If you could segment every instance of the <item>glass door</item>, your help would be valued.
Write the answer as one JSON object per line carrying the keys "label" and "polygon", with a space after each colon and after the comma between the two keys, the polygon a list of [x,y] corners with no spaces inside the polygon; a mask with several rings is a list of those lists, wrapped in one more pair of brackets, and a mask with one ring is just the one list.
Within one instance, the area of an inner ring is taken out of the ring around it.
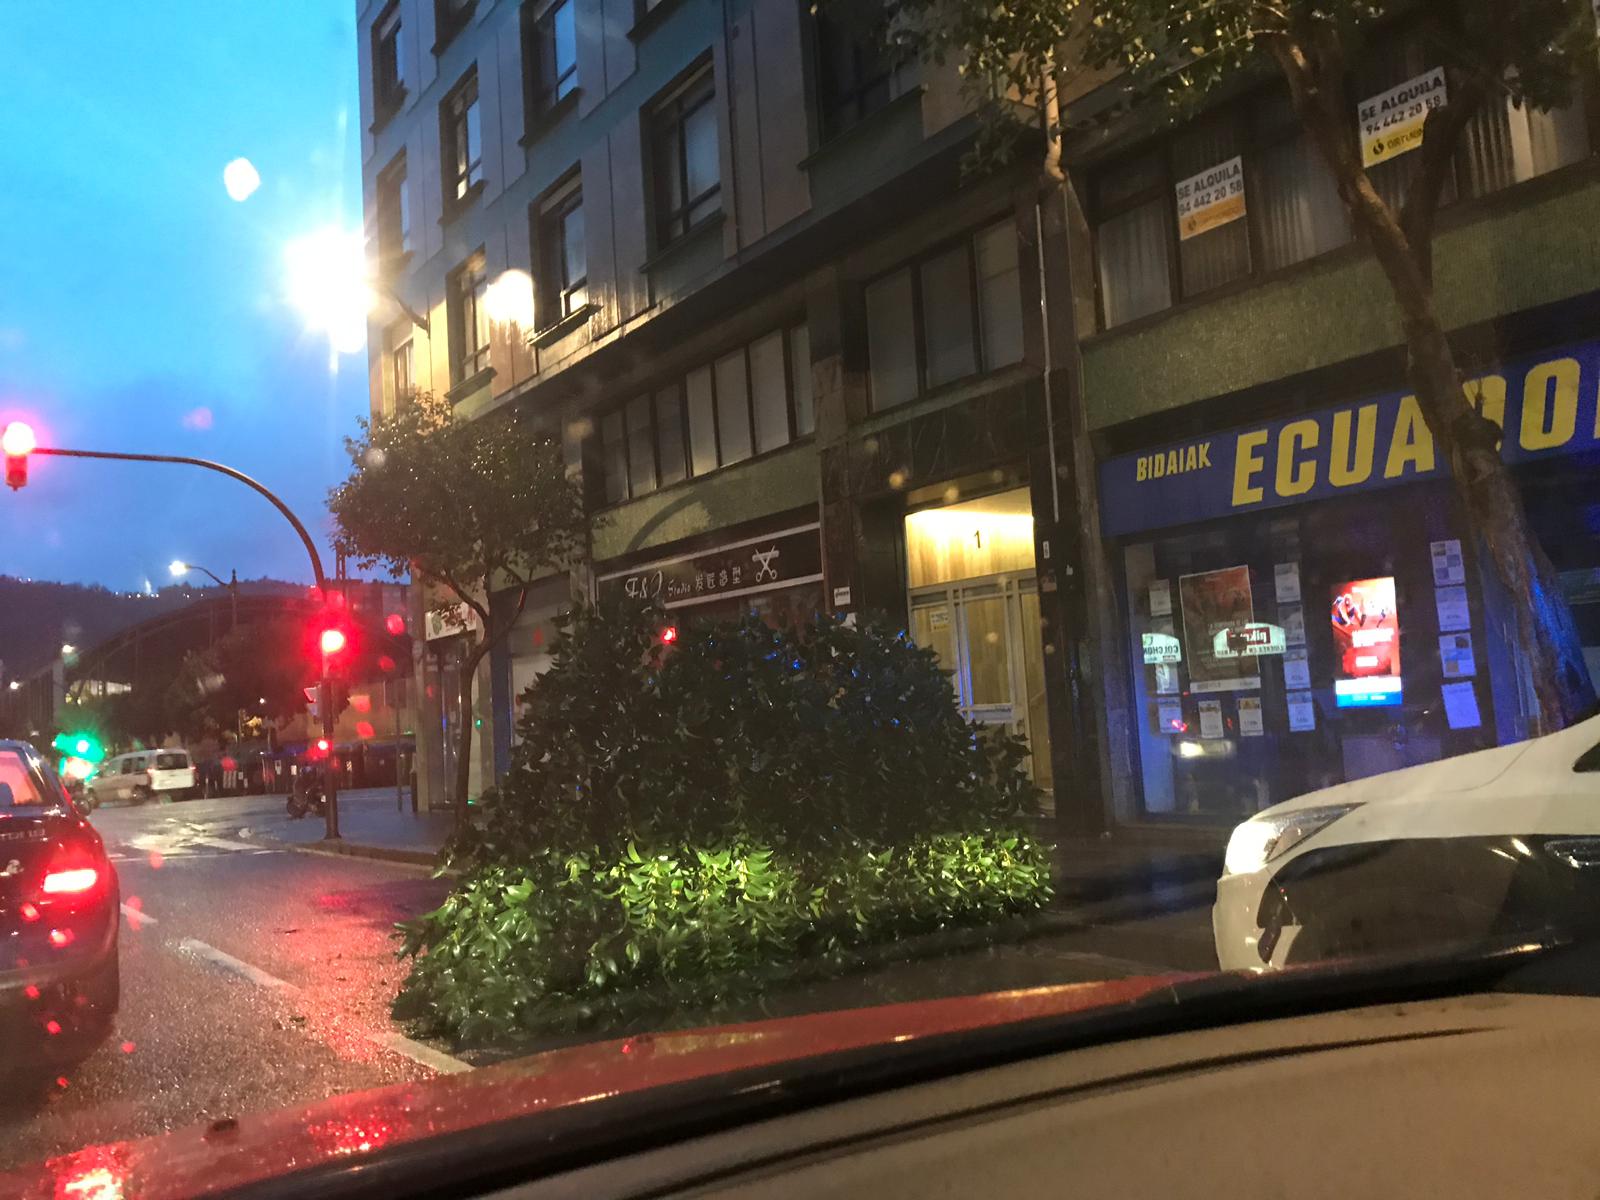
{"label": "glass door", "polygon": [[961,713],[967,720],[986,725],[998,725],[1027,740],[1031,750],[1028,767],[1037,785],[1046,791],[1046,812],[1054,810],[1048,794],[1053,782],[1045,695],[1038,594],[1034,578],[1005,577],[916,590],[911,596],[910,629],[916,643],[933,650],[950,679]]}

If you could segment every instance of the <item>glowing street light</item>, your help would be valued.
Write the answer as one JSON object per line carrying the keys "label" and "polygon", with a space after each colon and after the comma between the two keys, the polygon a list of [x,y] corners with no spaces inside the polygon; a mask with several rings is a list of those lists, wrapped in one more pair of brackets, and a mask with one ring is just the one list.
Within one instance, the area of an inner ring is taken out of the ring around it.
{"label": "glowing street light", "polygon": [[310,330],[326,336],[335,353],[354,354],[365,347],[367,317],[384,298],[398,306],[414,325],[428,333],[428,319],[405,303],[386,283],[369,273],[362,233],[330,226],[292,239],[285,247],[286,288],[288,301],[300,312]]}
{"label": "glowing street light", "polygon": [[355,354],[365,347],[367,314],[374,301],[367,277],[362,233],[330,226],[292,239],[284,248],[287,300],[302,314],[309,330],[327,336],[332,349],[339,354]]}

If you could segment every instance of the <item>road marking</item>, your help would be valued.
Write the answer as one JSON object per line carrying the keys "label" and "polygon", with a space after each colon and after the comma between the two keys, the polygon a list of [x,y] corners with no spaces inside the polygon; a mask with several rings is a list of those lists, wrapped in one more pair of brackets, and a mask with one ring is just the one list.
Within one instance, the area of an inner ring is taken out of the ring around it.
{"label": "road marking", "polygon": [[441,1073],[461,1073],[473,1070],[470,1064],[396,1033],[388,1032],[366,1035],[372,1042]]}
{"label": "road marking", "polygon": [[153,925],[159,923],[157,919],[144,913],[142,910],[130,907],[127,903],[122,903],[119,908],[128,919],[131,925],[136,928],[143,924]]}
{"label": "road marking", "polygon": [[178,948],[202,958],[259,986],[291,990],[297,990],[295,986],[201,941],[185,937],[178,942]]}
{"label": "road marking", "polygon": [[[373,1031],[360,1034],[367,1040],[382,1048],[404,1056],[439,1073],[460,1073],[473,1070],[470,1064],[392,1031]],[[259,986],[294,992],[301,991],[298,987],[196,939],[183,937],[178,943],[178,948],[204,959]]]}
{"label": "road marking", "polygon": [[219,837],[201,837],[194,840],[196,844],[222,849],[238,851],[245,851],[257,853],[269,853],[274,851],[262,847],[258,844]]}

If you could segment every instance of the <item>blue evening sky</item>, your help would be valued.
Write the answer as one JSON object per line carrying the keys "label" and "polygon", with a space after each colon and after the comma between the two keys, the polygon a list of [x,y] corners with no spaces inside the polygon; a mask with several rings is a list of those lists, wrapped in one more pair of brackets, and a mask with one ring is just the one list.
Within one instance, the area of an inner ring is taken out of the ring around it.
{"label": "blue evening sky", "polygon": [[[0,46],[0,422],[27,415],[47,445],[195,455],[225,461],[279,492],[326,546],[326,491],[346,473],[342,439],[367,409],[365,353],[331,359],[326,341],[308,333],[284,299],[283,246],[290,238],[328,225],[360,228],[357,68],[353,0],[78,0],[60,4],[11,1]],[[0,574],[105,584],[121,591],[168,583],[167,562],[181,557],[226,574],[310,580],[309,564],[291,529],[265,501],[238,483],[194,468],[34,458],[31,485],[15,494],[0,488]],[[223,185],[223,166],[240,155],[256,165],[262,186],[243,204],[232,201]]]}

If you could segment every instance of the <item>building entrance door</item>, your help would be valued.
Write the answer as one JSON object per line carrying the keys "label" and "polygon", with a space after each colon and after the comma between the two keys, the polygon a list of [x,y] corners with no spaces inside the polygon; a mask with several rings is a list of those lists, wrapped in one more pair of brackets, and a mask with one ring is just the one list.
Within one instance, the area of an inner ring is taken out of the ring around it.
{"label": "building entrance door", "polygon": [[1042,657],[1039,599],[1035,577],[1002,575],[912,591],[910,598],[911,632],[917,644],[933,649],[951,680],[962,715],[977,723],[1000,726],[1026,740],[1030,748],[1028,767],[1036,784],[1046,792],[1045,811],[1054,811],[1049,793],[1053,783]]}
{"label": "building entrance door", "polygon": [[918,644],[934,649],[949,676],[961,711],[968,720],[1002,727],[1027,739],[1031,752],[1027,765],[1035,782],[1045,793],[1044,811],[1053,812],[1051,759],[1031,507],[1026,487],[908,512],[905,525],[910,631]]}

